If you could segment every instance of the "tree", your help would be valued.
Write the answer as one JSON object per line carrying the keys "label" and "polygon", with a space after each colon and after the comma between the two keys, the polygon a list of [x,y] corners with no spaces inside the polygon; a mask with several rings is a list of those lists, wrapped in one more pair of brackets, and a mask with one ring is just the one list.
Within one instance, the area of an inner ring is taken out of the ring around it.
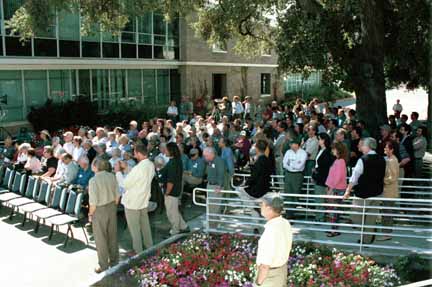
{"label": "tree", "polygon": [[86,33],[92,23],[96,22],[105,31],[120,31],[131,16],[139,14],[148,9],[162,11],[168,18],[178,14],[187,17],[199,36],[211,43],[232,41],[236,52],[248,56],[260,55],[272,47],[277,51],[279,58],[279,67],[282,72],[302,72],[306,74],[313,70],[323,70],[323,79],[328,82],[337,83],[342,87],[356,93],[358,116],[365,121],[371,132],[376,135],[380,125],[386,122],[386,108],[385,89],[405,84],[409,88],[426,87],[431,94],[429,78],[430,59],[429,52],[431,48],[428,36],[431,11],[429,0],[233,0],[99,0],[27,0],[24,5],[15,15],[8,24],[15,32],[20,34],[25,38],[46,27],[53,15],[52,11],[64,9],[79,5],[82,17],[82,32]]}

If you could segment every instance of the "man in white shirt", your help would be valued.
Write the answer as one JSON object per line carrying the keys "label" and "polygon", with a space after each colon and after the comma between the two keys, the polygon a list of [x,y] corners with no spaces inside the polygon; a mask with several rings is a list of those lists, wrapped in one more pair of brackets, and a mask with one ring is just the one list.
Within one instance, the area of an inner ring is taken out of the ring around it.
{"label": "man in white shirt", "polygon": [[232,106],[232,111],[234,118],[240,118],[244,111],[244,108],[241,102],[240,103],[240,98],[237,96],[236,95],[233,99]]}
{"label": "man in white shirt", "polygon": [[[301,193],[301,190],[304,176],[303,173],[308,155],[304,150],[300,148],[300,143],[298,139],[293,139],[290,144],[290,149],[285,153],[283,161],[283,166],[285,170],[284,187],[285,193],[297,194]],[[289,201],[298,201],[298,197],[291,197]],[[291,211],[291,219],[295,213],[292,212]]]}
{"label": "man in white shirt", "polygon": [[51,180],[54,182],[70,184],[76,179],[78,173],[79,167],[77,163],[73,161],[72,157],[73,156],[67,153],[66,153],[61,156],[61,160],[62,164],[60,165],[59,163],[58,168],[59,174],[56,173],[55,177]]}
{"label": "man in white shirt", "polygon": [[319,143],[318,139],[316,135],[317,130],[315,125],[311,125],[308,127],[307,134],[308,132],[308,137],[307,141],[303,144],[303,148],[306,152],[308,156],[308,160],[307,160],[304,174],[309,177],[312,173],[312,170],[315,164],[315,160],[317,156],[319,148]]}
{"label": "man in white shirt", "polygon": [[359,225],[363,224],[369,227],[364,227],[364,233],[362,239],[357,243],[372,244],[376,236],[370,233],[376,232],[375,228],[369,228],[376,224],[377,216],[374,214],[377,210],[376,206],[380,205],[380,201],[376,200],[367,200],[371,197],[380,197],[383,191],[386,163],[384,157],[376,153],[377,143],[375,139],[369,137],[361,140],[359,144],[360,149],[363,155],[357,162],[354,168],[345,193],[344,195],[344,199],[348,199],[354,189],[356,197],[352,202],[353,206],[368,206],[362,210],[353,207],[353,211],[362,212],[362,211],[366,213],[366,215],[352,214],[352,222]]}
{"label": "man in white shirt", "polygon": [[125,212],[126,218],[133,243],[134,252],[139,253],[143,251],[143,243],[146,248],[150,248],[153,244],[148,213],[149,202],[151,195],[151,184],[152,180],[155,175],[155,168],[153,163],[148,158],[148,153],[145,145],[140,144],[135,147],[135,156],[139,162],[130,172],[126,177],[123,184],[125,191],[121,201],[125,208]]}
{"label": "man in white shirt", "polygon": [[104,129],[105,128],[99,127],[96,130],[96,137],[95,137],[92,139],[93,145],[102,144],[106,144],[108,141],[108,137],[107,139],[106,133]]}
{"label": "man in white shirt", "polygon": [[267,221],[264,232],[259,240],[256,261],[257,269],[257,276],[253,286],[270,287],[284,287],[287,283],[287,264],[292,246],[292,231],[290,223],[285,219],[281,215],[284,203],[281,198],[273,195],[267,195],[263,197],[261,205],[261,214]]}
{"label": "man in white shirt", "polygon": [[167,110],[167,114],[168,118],[169,118],[175,123],[176,123],[178,115],[179,114],[177,106],[175,101],[171,101],[171,103]]}
{"label": "man in white shirt", "polygon": [[72,132],[68,131],[69,132],[64,133],[64,135],[63,135],[65,143],[63,144],[63,148],[66,152],[67,153],[71,155],[73,154],[74,146],[72,141],[74,136]]}
{"label": "man in white shirt", "polygon": [[395,117],[398,118],[399,118],[403,109],[402,104],[401,106],[400,101],[398,98],[395,105],[394,103],[393,109]]}

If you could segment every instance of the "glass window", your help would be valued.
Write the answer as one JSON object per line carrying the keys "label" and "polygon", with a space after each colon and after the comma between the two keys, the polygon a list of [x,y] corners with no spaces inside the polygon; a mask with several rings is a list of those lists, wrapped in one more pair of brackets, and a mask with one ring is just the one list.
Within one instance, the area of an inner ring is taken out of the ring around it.
{"label": "glass window", "polygon": [[115,69],[117,70],[110,70],[110,103],[117,103],[125,100],[126,96],[126,87],[125,70],[119,69]]}
{"label": "glass window", "polygon": [[25,2],[25,0],[3,0],[4,18],[6,20],[10,19],[14,15],[15,11],[19,9]]}
{"label": "glass window", "polygon": [[170,96],[171,100],[176,100],[177,104],[181,102],[181,82],[180,75],[177,69],[171,69],[170,72],[170,80],[169,84],[170,88]]}
{"label": "glass window", "polygon": [[61,40],[60,39],[59,44],[60,57],[79,57],[80,55],[79,50],[79,46],[80,42],[79,41]]}
{"label": "glass window", "polygon": [[160,105],[169,105],[170,99],[169,75],[169,70],[157,70],[157,104]]}
{"label": "glass window", "polygon": [[136,23],[135,18],[131,18],[127,24],[126,25],[121,34],[121,41],[125,43],[135,43],[136,41],[136,32],[135,34],[136,28]]}
{"label": "glass window", "polygon": [[34,54],[35,56],[48,57],[57,57],[57,42],[56,40],[46,39],[36,39],[38,38],[34,39]]}
{"label": "glass window", "polygon": [[136,44],[128,44],[122,43],[121,46],[121,54],[122,58],[135,58],[137,57],[136,53],[137,54]]}
{"label": "glass window", "polygon": [[146,13],[142,16],[138,17],[138,32],[141,33],[151,34],[153,33],[152,18],[152,14],[153,13],[149,12],[147,13]]}
{"label": "glass window", "polygon": [[269,73],[264,73],[266,74],[261,74],[261,95],[270,95],[271,93],[271,74]]}
{"label": "glass window", "polygon": [[137,102],[141,102],[141,70],[137,70],[133,69],[135,70],[127,70],[128,76],[127,75],[128,93],[128,97],[131,98],[135,99]]}
{"label": "glass window", "polygon": [[103,57],[106,58],[118,58],[119,56],[119,43],[103,43]]}
{"label": "glass window", "polygon": [[90,70],[78,70],[79,84],[79,95],[82,96],[90,98],[91,93],[90,92]]}
{"label": "glass window", "polygon": [[74,13],[62,11],[63,12],[60,12],[58,17],[59,21],[59,39],[68,40],[74,40],[79,41],[80,37],[79,15],[78,13]]}
{"label": "glass window", "polygon": [[153,46],[154,54],[154,58],[157,59],[162,59],[166,58],[164,56],[164,47],[162,46]]}
{"label": "glass window", "polygon": [[99,111],[102,111],[107,109],[109,105],[109,97],[108,74],[108,70],[105,70],[99,69],[97,70],[92,70],[92,87],[93,101],[97,101]]}
{"label": "glass window", "polygon": [[27,110],[29,111],[31,107],[36,106],[42,106],[47,100],[48,93],[47,82],[47,74],[46,70],[28,70],[24,72],[24,79],[26,100],[27,106]]}
{"label": "glass window", "polygon": [[6,47],[6,55],[9,56],[31,56],[32,52],[31,47],[31,41],[21,42],[18,37],[5,37]]}
{"label": "glass window", "polygon": [[92,32],[87,35],[83,35],[82,38],[82,56],[85,57],[100,57],[100,37],[99,28],[97,25],[93,25],[92,30],[91,28]]}
{"label": "glass window", "polygon": [[21,76],[21,71],[0,71],[0,96],[6,96],[5,100],[0,102],[0,110],[3,110],[0,114],[0,123],[23,120],[22,105],[23,107],[23,98]]}
{"label": "glass window", "polygon": [[156,93],[155,74],[155,70],[150,69],[148,69],[143,70],[143,78],[144,98],[144,103],[146,106],[155,105],[156,103]]}
{"label": "glass window", "polygon": [[154,45],[165,45],[166,43],[166,38],[165,36],[161,36],[155,35],[154,38]]}
{"label": "glass window", "polygon": [[151,34],[139,34],[138,37],[138,41],[139,43],[150,44],[151,46],[152,42],[152,38]]}
{"label": "glass window", "polygon": [[168,45],[173,46],[178,46],[179,30],[179,21],[178,19],[174,19],[170,22],[168,22]]}
{"label": "glass window", "polygon": [[113,34],[109,32],[102,32],[102,41],[104,42],[108,42],[112,43],[110,42],[118,43],[119,40],[118,36]]}
{"label": "glass window", "polygon": [[95,57],[99,58],[100,56],[100,42],[92,42],[82,41],[82,56],[85,57]]}
{"label": "glass window", "polygon": [[138,45],[138,56],[139,58],[152,59],[152,46],[148,45]]}
{"label": "glass window", "polygon": [[70,94],[70,70],[48,70],[49,76],[50,91],[49,98],[56,102],[63,102],[67,101],[71,99]]}
{"label": "glass window", "polygon": [[154,13],[153,16],[153,26],[154,28],[153,33],[155,34],[162,35],[166,35],[166,23],[163,15],[161,14]]}

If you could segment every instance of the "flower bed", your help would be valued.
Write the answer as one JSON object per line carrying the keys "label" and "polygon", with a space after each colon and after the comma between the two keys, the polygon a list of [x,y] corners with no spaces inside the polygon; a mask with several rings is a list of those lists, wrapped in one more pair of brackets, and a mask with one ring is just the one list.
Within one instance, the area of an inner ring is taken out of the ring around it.
{"label": "flower bed", "polygon": [[[215,235],[196,233],[189,238],[181,242],[173,244],[161,250],[154,256],[143,260],[136,266],[127,271],[127,280],[135,282],[137,286],[164,286],[197,287],[213,286],[218,287],[239,286],[246,287],[253,286],[252,282],[256,274],[255,257],[257,244],[256,239],[231,234]],[[311,244],[296,244],[291,251],[288,269],[289,269],[288,286],[299,287],[303,286],[312,287],[336,286],[341,287],[348,286],[352,287],[361,286],[381,287],[390,286],[398,286],[400,281],[394,269],[387,266],[381,266],[370,259],[359,255],[343,253],[335,249],[331,250],[327,248]]]}

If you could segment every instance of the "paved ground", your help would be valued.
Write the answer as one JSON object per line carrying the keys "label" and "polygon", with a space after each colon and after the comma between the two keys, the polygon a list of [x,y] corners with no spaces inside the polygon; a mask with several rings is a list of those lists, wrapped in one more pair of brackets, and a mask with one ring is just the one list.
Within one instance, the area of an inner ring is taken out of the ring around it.
{"label": "paved ground", "polygon": [[[386,91],[387,103],[387,114],[393,114],[392,108],[398,98],[404,109],[401,113],[409,115],[414,111],[419,112],[419,120],[426,120],[427,116],[428,101],[428,97],[427,92],[423,89],[417,89],[413,91],[409,91],[402,88],[400,89],[394,89]],[[355,108],[355,98],[350,99],[345,99],[336,101],[337,105],[340,105],[344,107]]]}
{"label": "paved ground", "polygon": [[[72,240],[65,249],[63,245],[66,229],[61,227],[61,234],[55,233],[51,241],[48,241],[49,227],[43,226],[36,235],[33,231],[34,222],[27,223],[23,228],[20,224],[22,219],[21,215],[16,216],[10,221],[8,217],[10,209],[2,207],[0,211],[0,234],[1,238],[0,249],[0,286],[11,287],[64,286],[86,286],[88,282],[92,282],[97,277],[93,271],[97,263],[97,258],[94,241],[90,240],[90,245],[86,246],[82,228],[74,227],[74,234],[77,240]],[[168,237],[169,226],[165,213],[151,215],[150,219],[154,242],[157,243]],[[125,252],[131,249],[131,241],[129,232],[125,226],[123,218],[119,218],[119,226],[118,230],[121,259],[126,259]],[[186,205],[187,213],[184,219],[188,221],[203,213],[203,209],[190,204]]]}

